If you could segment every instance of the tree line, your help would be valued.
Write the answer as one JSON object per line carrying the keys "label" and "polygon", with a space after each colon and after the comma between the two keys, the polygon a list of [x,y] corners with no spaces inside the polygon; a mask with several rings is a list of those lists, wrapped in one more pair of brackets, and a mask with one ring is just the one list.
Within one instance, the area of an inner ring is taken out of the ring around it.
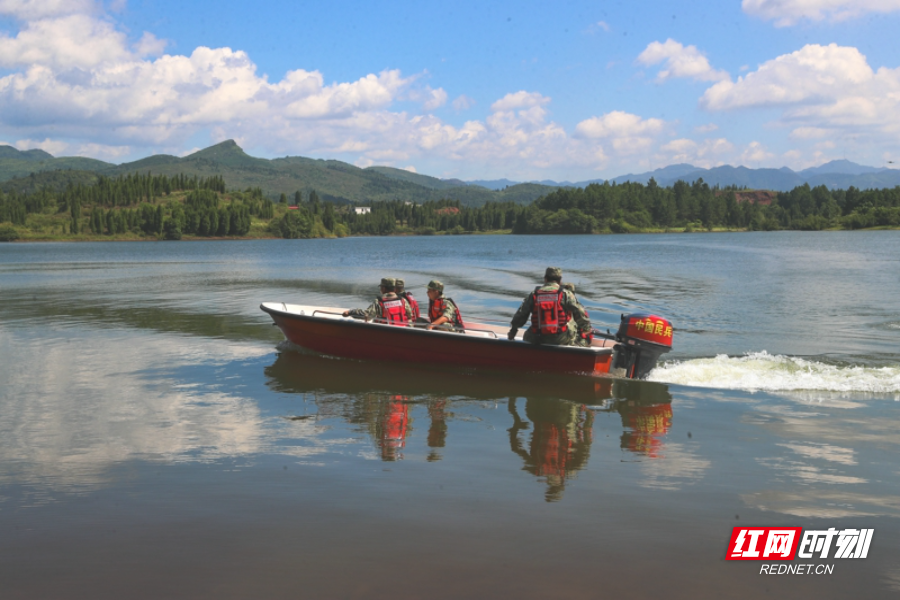
{"label": "tree line", "polygon": [[524,210],[513,226],[513,233],[585,233],[609,231],[615,233],[649,230],[716,228],[762,230],[792,229],[797,230],[820,230],[830,228],[858,229],[867,227],[900,225],[900,186],[890,189],[860,190],[851,186],[846,190],[832,190],[823,185],[812,188],[806,183],[787,192],[779,192],[770,204],[738,200],[739,190],[734,186],[723,188],[711,187],[700,179],[690,184],[680,180],[670,187],[661,187],[652,179],[646,184],[629,182],[621,184],[591,184],[584,188],[562,188],[538,199]]}
{"label": "tree line", "polygon": [[290,238],[365,235],[461,233],[503,231],[519,234],[561,233],[566,234],[708,229],[761,230],[793,229],[814,230],[833,228],[853,229],[880,226],[900,227],[900,188],[861,190],[851,187],[844,191],[806,185],[775,194],[770,204],[740,199],[745,195],[736,187],[711,187],[700,178],[691,184],[681,181],[663,188],[652,179],[646,184],[632,182],[591,184],[583,188],[560,188],[526,205],[509,202],[489,202],[479,207],[461,205],[460,200],[446,199],[419,203],[396,200],[375,202],[364,208],[322,200],[314,190],[307,193],[281,194],[276,203],[257,188],[226,191],[223,177],[169,176],[145,174],[98,178],[97,184],[71,183],[59,191],[41,189],[30,192],[0,192],[0,222],[23,228],[31,214],[55,215],[65,217],[64,233],[104,235],[132,234],[180,240],[181,236],[246,236],[256,218],[269,235]]}
{"label": "tree line", "polygon": [[[148,236],[163,236],[167,239],[180,239],[183,233],[204,236],[244,236],[250,231],[251,215],[270,220],[274,215],[273,203],[264,196],[261,188],[249,188],[243,192],[230,192],[231,201],[227,203],[220,201],[226,190],[222,176],[203,178],[181,174],[170,177],[148,173],[109,178],[100,176],[96,184],[90,185],[71,183],[59,192],[41,189],[31,193],[0,192],[0,223],[6,222],[24,227],[30,214],[69,214],[64,233],[73,234],[87,233],[112,235],[130,233]],[[181,201],[168,197],[177,192],[185,192]]]}

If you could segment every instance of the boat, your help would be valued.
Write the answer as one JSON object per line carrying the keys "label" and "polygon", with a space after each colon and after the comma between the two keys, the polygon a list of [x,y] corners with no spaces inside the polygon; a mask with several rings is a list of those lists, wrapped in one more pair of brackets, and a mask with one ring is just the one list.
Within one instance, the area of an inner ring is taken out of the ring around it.
{"label": "boat", "polygon": [[622,315],[619,330],[614,334],[595,331],[591,347],[541,345],[525,342],[520,332],[513,340],[507,339],[508,326],[468,319],[464,332],[425,329],[425,324],[401,326],[343,316],[344,308],[291,304],[280,302],[263,302],[259,308],[269,314],[288,340],[303,349],[328,356],[364,360],[430,364],[446,367],[525,372],[542,372],[589,375],[606,375],[636,379],[644,378],[655,365],[659,357],[672,349],[673,329],[668,319],[645,313]]}

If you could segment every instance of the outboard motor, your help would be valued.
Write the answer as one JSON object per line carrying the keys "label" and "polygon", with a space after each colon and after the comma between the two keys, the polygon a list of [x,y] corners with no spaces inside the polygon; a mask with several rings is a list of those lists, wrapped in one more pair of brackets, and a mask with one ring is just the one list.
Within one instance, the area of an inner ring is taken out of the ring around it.
{"label": "outboard motor", "polygon": [[643,379],[654,368],[660,356],[672,349],[673,331],[671,324],[667,319],[654,315],[643,313],[622,315],[620,325],[614,339],[619,343],[615,346],[616,352],[611,372],[614,375],[635,379]]}

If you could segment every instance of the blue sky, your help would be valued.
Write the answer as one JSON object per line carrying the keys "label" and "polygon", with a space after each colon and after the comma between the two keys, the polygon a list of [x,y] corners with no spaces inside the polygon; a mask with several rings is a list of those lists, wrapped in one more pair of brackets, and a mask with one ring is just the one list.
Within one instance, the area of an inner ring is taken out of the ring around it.
{"label": "blue sky", "polygon": [[233,138],[250,154],[267,158],[290,155],[340,159],[360,166],[387,165],[445,178],[577,181],[640,172],[681,162],[707,167],[723,164],[800,169],[843,158],[876,167],[900,163],[900,46],[893,40],[900,25],[900,0],[755,0],[671,2],[284,2],[190,1],[0,0],[0,141],[21,149],[41,148],[57,156],[84,155],[119,163],[158,153],[181,155]]}

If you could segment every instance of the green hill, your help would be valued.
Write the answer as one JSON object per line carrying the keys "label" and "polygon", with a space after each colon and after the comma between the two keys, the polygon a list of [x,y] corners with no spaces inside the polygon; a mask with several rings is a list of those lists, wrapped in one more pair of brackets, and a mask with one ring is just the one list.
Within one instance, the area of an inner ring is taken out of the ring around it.
{"label": "green hill", "polygon": [[26,177],[33,173],[39,173],[51,171],[70,170],[97,171],[113,166],[103,161],[82,157],[65,157],[55,158],[47,152],[37,149],[25,151],[20,151],[8,145],[0,146],[0,181],[5,181],[16,178]]}
{"label": "green hill", "polygon": [[430,189],[439,190],[451,189],[458,187],[465,187],[465,183],[458,180],[444,180],[429,176],[390,167],[378,166],[374,166],[366,169],[367,171],[371,171],[379,173],[391,179],[410,182]]}
{"label": "green hill", "polygon": [[9,158],[22,160],[37,161],[53,159],[53,156],[42,150],[38,149],[34,149],[26,151],[20,151],[8,145],[0,146],[0,158]]}
{"label": "green hill", "polygon": [[220,175],[229,189],[260,188],[269,198],[276,199],[283,193],[291,197],[298,189],[306,197],[313,189],[321,199],[339,204],[360,204],[395,200],[420,203],[432,200],[453,199],[469,206],[480,206],[488,202],[512,201],[527,204],[557,188],[533,184],[522,184],[497,192],[478,186],[467,185],[455,180],[448,181],[389,167],[371,167],[364,169],[340,161],[293,157],[268,160],[249,156],[232,139],[180,158],[169,155],[156,155],[132,162],[115,165],[92,159],[79,157],[55,158],[40,149],[22,152],[6,145],[0,148],[0,190],[34,191],[46,187],[56,190],[63,189],[69,181],[86,183],[100,175],[109,177],[137,173],[171,176],[181,174],[203,178]]}

